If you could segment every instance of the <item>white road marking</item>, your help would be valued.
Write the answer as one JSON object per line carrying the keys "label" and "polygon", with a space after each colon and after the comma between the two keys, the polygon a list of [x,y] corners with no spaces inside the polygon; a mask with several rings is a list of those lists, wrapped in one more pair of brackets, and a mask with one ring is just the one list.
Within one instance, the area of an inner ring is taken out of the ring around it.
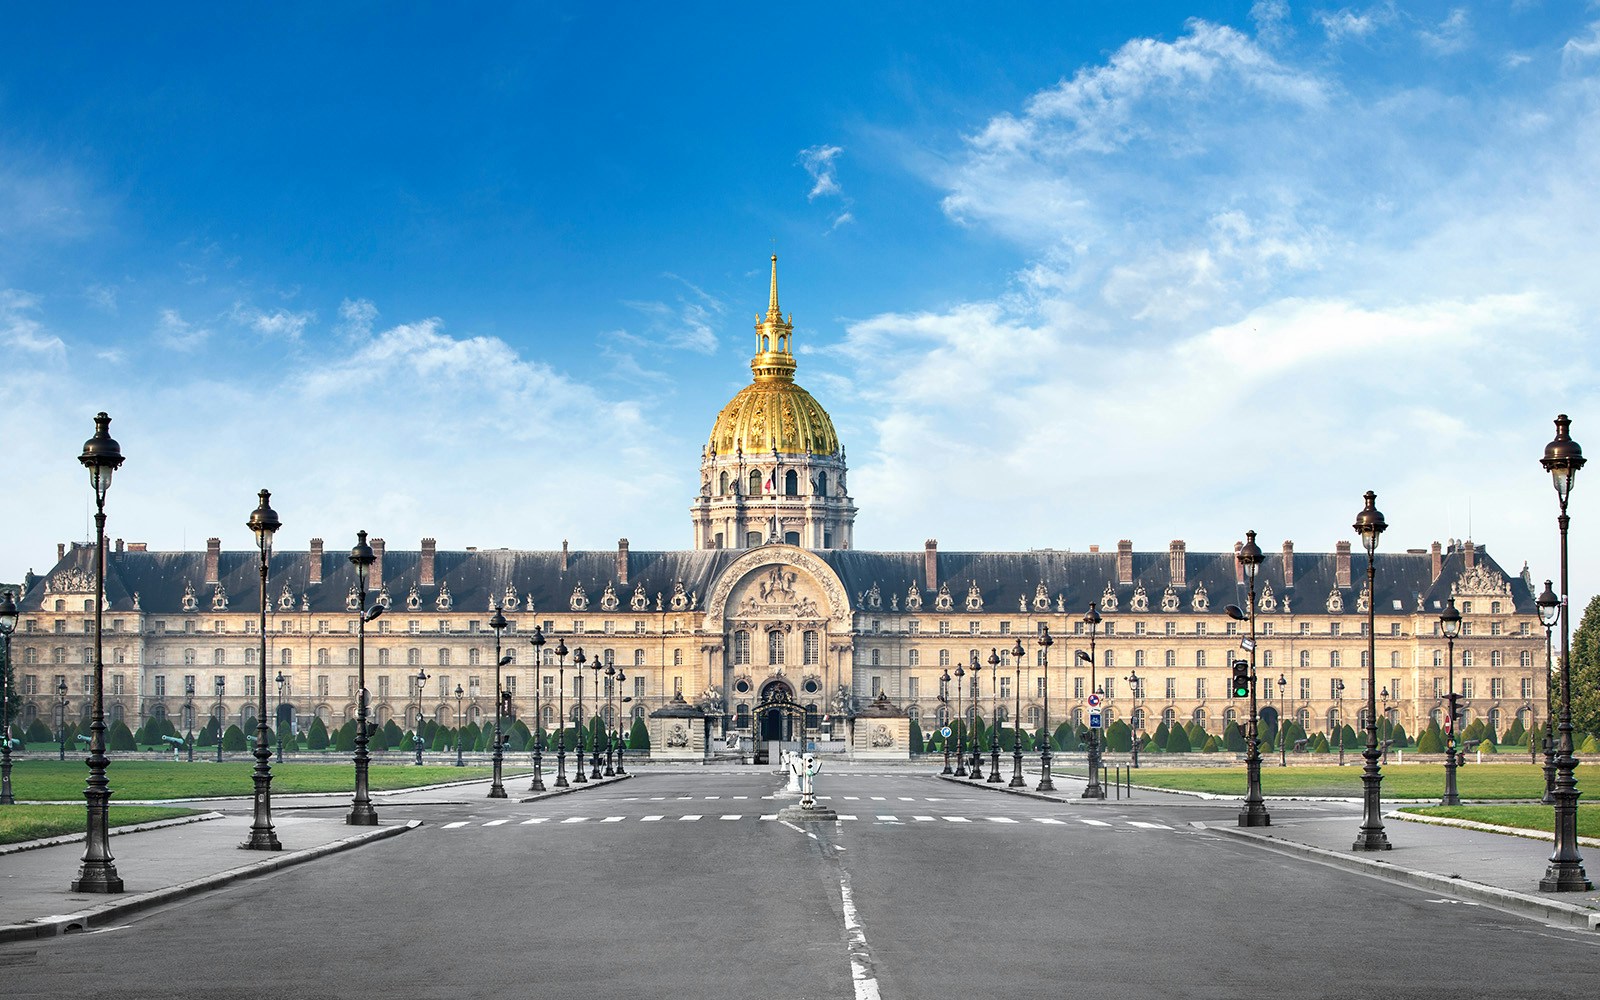
{"label": "white road marking", "polygon": [[626,817],[622,816],[609,816],[602,819],[601,822],[606,823],[622,822]]}
{"label": "white road marking", "polygon": [[1018,821],[1014,819],[1006,817],[986,817],[990,822],[1004,824],[1014,824]]}
{"label": "white road marking", "polygon": [[688,814],[683,816],[679,817],[679,821],[686,822],[696,821],[702,818],[702,814]]}
{"label": "white road marking", "polygon": [[860,797],[858,796],[844,796],[844,800],[849,801],[859,801]]}
{"label": "white road marking", "polygon": [[518,825],[531,825],[544,823],[548,821],[548,817],[534,817],[536,818],[531,818],[524,821]]}
{"label": "white road marking", "polygon": [[843,918],[849,945],[855,1000],[880,1000],[879,984],[872,972],[871,961],[865,934],[855,906],[848,874],[841,870],[840,879]]}
{"label": "white road marking", "polygon": [[946,821],[954,823],[969,823],[971,820],[965,817],[951,816],[945,816]]}
{"label": "white road marking", "polygon": [[661,815],[648,815],[641,818],[641,822],[652,822],[661,821],[664,817]]}
{"label": "white road marking", "polygon": [[1079,821],[1087,825],[1102,827],[1110,827],[1112,824],[1103,821],[1091,819],[1082,819]]}
{"label": "white road marking", "polygon": [[935,817],[930,815],[915,815],[912,820],[919,822],[931,822],[935,821]]}
{"label": "white road marking", "polygon": [[760,816],[760,820],[768,821],[777,820],[777,814],[764,814]]}
{"label": "white road marking", "polygon": [[456,821],[444,825],[441,829],[448,830],[463,827],[469,825],[469,821]]}
{"label": "white road marking", "polygon": [[1140,828],[1151,829],[1162,829],[1169,830],[1172,828],[1160,823],[1136,821],[1127,821],[1128,825]]}
{"label": "white road marking", "polygon": [[853,814],[841,814],[838,818],[842,821],[855,821],[858,817]]}
{"label": "white road marking", "polygon": [[739,814],[725,814],[720,817],[721,820],[738,820],[743,817]]}
{"label": "white road marking", "polygon": [[705,800],[715,800],[720,799],[720,796],[714,795],[709,796],[705,796]]}
{"label": "white road marking", "polygon": [[738,800],[747,800],[749,796],[745,795],[737,795],[732,798]]}
{"label": "white road marking", "polygon": [[489,821],[484,823],[483,826],[488,827],[493,827],[505,824],[509,821],[506,819],[499,819],[497,820]]}
{"label": "white road marking", "polygon": [[871,801],[886,801],[886,798],[883,796],[871,796]]}
{"label": "white road marking", "polygon": [[588,817],[578,816],[580,817],[570,817],[561,821],[562,824],[568,824],[581,823],[587,821]]}
{"label": "white road marking", "polygon": [[887,821],[898,822],[897,816],[891,815],[885,815],[879,814],[876,818],[881,821]]}
{"label": "white road marking", "polygon": [[1063,825],[1063,821],[1058,819],[1046,817],[1036,817],[1035,821],[1046,824],[1057,825]]}
{"label": "white road marking", "polygon": [[898,797],[898,801],[907,801],[905,802],[917,801],[912,797]]}

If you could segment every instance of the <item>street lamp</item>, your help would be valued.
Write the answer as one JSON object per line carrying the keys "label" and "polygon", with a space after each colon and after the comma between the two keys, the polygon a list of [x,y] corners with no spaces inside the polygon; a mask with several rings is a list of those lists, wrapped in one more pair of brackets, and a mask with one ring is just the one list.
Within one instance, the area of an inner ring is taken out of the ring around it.
{"label": "street lamp", "polygon": [[1344,726],[1342,720],[1342,700],[1346,682],[1338,678],[1335,682],[1336,698],[1336,717],[1338,721],[1338,766],[1345,766],[1345,750],[1343,742],[1343,736]]}
{"label": "street lamp", "polygon": [[225,720],[225,706],[223,701],[225,690],[225,678],[219,675],[215,679],[215,684],[217,703],[216,719],[217,723],[216,732],[217,763],[222,763],[223,759],[222,741],[223,731],[223,724]]}
{"label": "street lamp", "polygon": [[1039,637],[1037,643],[1040,649],[1040,657],[1043,674],[1043,737],[1040,750],[1041,779],[1036,787],[1037,791],[1045,792],[1054,790],[1051,770],[1052,766],[1050,716],[1049,709],[1048,658],[1049,650],[1054,643],[1047,624],[1041,624]]}
{"label": "street lamp", "polygon": [[1391,846],[1384,830],[1381,812],[1381,786],[1382,776],[1379,766],[1375,663],[1375,553],[1380,536],[1387,527],[1386,521],[1375,506],[1376,493],[1370,490],[1365,493],[1364,507],[1355,520],[1353,528],[1360,537],[1367,555],[1367,636],[1368,698],[1367,717],[1368,745],[1363,755],[1366,762],[1363,772],[1363,821],[1351,849],[1359,851],[1389,850]]}
{"label": "street lamp", "polygon": [[575,711],[578,724],[575,728],[576,754],[576,766],[573,777],[574,783],[587,783],[584,762],[584,735],[582,693],[583,688],[581,671],[587,659],[582,648],[578,646],[573,653],[575,668]]}
{"label": "street lamp", "polygon": [[[973,650],[970,657],[969,670],[973,678],[973,703],[972,710],[975,717],[979,714],[979,701],[981,694],[981,674],[983,664],[977,651]],[[983,780],[984,776],[982,772],[983,758],[982,748],[975,733],[971,741],[973,756],[970,771],[970,777],[975,780]]]}
{"label": "street lamp", "polygon": [[[193,762],[195,742],[193,730],[194,715],[193,702],[195,691],[195,683],[192,677],[186,679],[185,686],[185,706],[186,740],[188,751],[188,762]],[[64,701],[63,703],[63,756],[64,754]],[[63,683],[62,688],[64,694],[65,687]]]}
{"label": "street lamp", "polygon": [[966,671],[959,662],[954,673],[956,683],[957,703],[957,714],[955,733],[957,741],[956,752],[956,765],[954,776],[967,777],[968,773],[965,756],[967,720],[963,708],[963,703]]}
{"label": "street lamp", "polygon": [[[946,669],[942,671],[939,681],[941,689],[937,699],[942,707],[942,712],[948,712],[948,695],[951,678],[950,672]],[[949,737],[942,737],[941,741],[943,750],[944,762],[941,774],[951,776],[954,772],[951,766],[951,742]],[[955,730],[952,728],[950,733],[954,734]]]}
{"label": "street lamp", "polygon": [[369,738],[367,733],[368,695],[365,683],[365,625],[383,613],[383,604],[375,603],[369,610],[367,606],[370,568],[377,559],[367,540],[367,532],[361,529],[358,533],[358,542],[351,550],[349,558],[356,568],[358,579],[358,631],[357,724],[354,755],[356,786],[351,810],[346,819],[348,825],[378,825],[378,817],[369,797],[368,782],[369,757],[368,748]]}
{"label": "street lamp", "polygon": [[1554,813],[1554,848],[1545,877],[1540,882],[1541,891],[1587,891],[1593,887],[1584,870],[1577,843],[1577,814],[1579,793],[1573,771],[1578,764],[1573,756],[1571,709],[1570,611],[1568,581],[1568,503],[1576,474],[1586,464],[1580,446],[1569,435],[1570,420],[1564,413],[1555,418],[1557,435],[1546,447],[1540,464],[1550,473],[1558,496],[1559,514],[1562,650],[1562,707],[1559,728],[1560,738],[1555,765],[1557,770]]}
{"label": "street lamp", "polygon": [[14,805],[11,778],[11,743],[9,699],[11,667],[11,638],[17,622],[18,612],[12,591],[7,590],[0,595],[0,640],[3,640],[4,666],[0,671],[0,805]]}
{"label": "street lamp", "polygon": [[991,754],[990,771],[987,781],[991,783],[998,783],[1003,780],[999,774],[1000,760],[1000,742],[999,735],[1001,723],[1000,714],[1003,708],[999,695],[999,678],[998,669],[1001,662],[997,649],[992,647],[988,663],[991,670],[992,682],[992,690],[991,697],[992,713],[990,731],[990,750]]}
{"label": "street lamp", "polygon": [[68,705],[68,687],[64,678],[59,681],[56,689],[60,712],[60,724],[58,728],[59,752],[58,759],[64,762],[64,753],[66,742],[66,721]]}
{"label": "street lamp", "polygon": [[1143,708],[1142,679],[1132,670],[1126,678],[1130,685],[1135,703],[1134,716],[1135,724],[1132,729],[1131,758],[1131,766],[1136,770],[1139,766],[1139,759],[1141,739],[1140,735],[1143,719]]}
{"label": "street lamp", "polygon": [[542,759],[543,721],[541,697],[542,677],[542,650],[546,642],[541,626],[536,626],[530,641],[534,651],[534,664],[535,724],[533,732],[534,745],[533,750],[533,768],[534,772],[530,791],[542,792],[547,790],[542,778]]}
{"label": "street lamp", "polygon": [[1015,641],[1012,655],[1015,662],[1015,697],[1013,728],[1013,775],[1007,787],[1025,787],[1025,780],[1023,776],[1023,751],[1022,747],[1023,733],[1021,726],[1021,713],[1020,709],[1022,668],[1025,654],[1019,638]]}
{"label": "street lamp", "polygon": [[1536,600],[1539,618],[1546,632],[1547,645],[1547,678],[1546,695],[1547,706],[1544,745],[1544,758],[1545,791],[1540,804],[1554,805],[1556,741],[1554,728],[1553,679],[1553,628],[1561,619],[1562,602],[1552,590],[1551,581],[1547,580],[1543,591]]}
{"label": "street lamp", "polygon": [[557,775],[554,785],[559,788],[570,787],[566,774],[565,726],[564,705],[564,661],[569,652],[562,639],[559,635],[555,652],[558,659],[558,695],[557,758],[558,764]]}
{"label": "street lamp", "polygon": [[459,682],[454,692],[458,702],[457,721],[457,735],[456,742],[457,758],[454,766],[460,767],[464,766],[462,739],[462,732],[464,724],[463,708],[464,690]]}
{"label": "street lamp", "polygon": [[1082,620],[1089,626],[1090,648],[1086,656],[1083,650],[1076,651],[1078,660],[1087,659],[1090,668],[1091,724],[1088,729],[1089,741],[1087,762],[1088,766],[1088,781],[1081,797],[1088,799],[1106,799],[1106,791],[1099,779],[1099,771],[1101,763],[1101,752],[1099,742],[1099,727],[1092,724],[1094,715],[1098,712],[1099,689],[1096,680],[1096,658],[1095,648],[1098,628],[1103,619],[1092,602]]}
{"label": "street lamp", "polygon": [[281,520],[269,505],[270,495],[269,490],[261,489],[257,508],[251,512],[246,525],[254,534],[258,550],[260,583],[259,598],[258,714],[254,755],[256,762],[252,776],[254,788],[254,818],[248,839],[240,847],[247,850],[275,851],[283,849],[275,834],[271,820],[270,786],[272,778],[270,767],[272,752],[269,744],[266,708],[267,668],[267,589],[273,535],[281,526]]}
{"label": "street lamp", "polygon": [[616,680],[616,673],[614,665],[607,663],[605,669],[606,713],[607,717],[606,728],[606,746],[604,776],[609,777],[615,776],[615,770],[613,765],[615,716],[613,712],[613,699]]}
{"label": "street lamp", "polygon": [[[596,780],[602,777],[600,762],[601,758],[600,740],[607,736],[603,720],[599,733],[591,733],[590,739],[591,761],[592,770],[589,777]],[[593,673],[593,684],[592,689],[596,703],[595,708],[598,716],[600,709],[600,699],[602,690],[601,679],[601,671],[606,665],[598,654],[591,663],[591,669]]]}
{"label": "street lamp", "polygon": [[1247,740],[1247,794],[1244,804],[1237,817],[1237,824],[1242,827],[1263,827],[1272,825],[1270,814],[1265,804],[1261,783],[1261,764],[1257,704],[1256,581],[1264,556],[1256,541],[1256,531],[1247,530],[1247,538],[1237,557],[1247,581],[1247,613],[1234,605],[1226,605],[1226,613],[1233,620],[1248,620],[1249,636],[1243,644],[1249,655],[1250,713]]}
{"label": "street lamp", "polygon": [[495,717],[492,758],[493,776],[487,798],[507,798],[507,793],[502,782],[502,763],[503,759],[502,726],[501,668],[510,660],[509,656],[502,658],[501,645],[501,634],[508,626],[508,622],[504,617],[500,606],[497,602],[493,616],[488,623],[495,635]]}
{"label": "street lamp", "polygon": [[119,445],[109,434],[110,416],[102,410],[95,416],[96,432],[85,444],[78,461],[88,470],[96,504],[96,585],[94,601],[95,637],[93,660],[93,702],[90,731],[89,776],[85,792],[87,819],[86,847],[77,878],[70,883],[71,892],[120,893],[124,887],[109,849],[108,808],[112,793],[107,771],[110,762],[106,754],[104,707],[103,617],[105,582],[105,499],[115,471],[124,461]]}
{"label": "street lamp", "polygon": [[282,764],[284,760],[284,729],[286,728],[284,720],[285,693],[288,679],[283,672],[278,671],[275,678],[278,691],[278,699],[274,717],[277,731],[277,763]]}
{"label": "street lamp", "polygon": [[631,729],[625,734],[621,724],[622,718],[626,713],[625,705],[633,700],[631,696],[621,696],[620,691],[620,685],[626,679],[623,671],[619,668],[617,676],[617,683],[619,687],[616,756],[615,774],[619,776],[625,775],[623,755],[631,736]]}
{"label": "street lamp", "polygon": [[424,720],[423,703],[425,682],[431,677],[426,673],[425,668],[420,668],[415,680],[417,697],[417,704],[416,724],[413,734],[415,757],[415,766],[421,766],[423,762],[423,740],[422,731]]}
{"label": "street lamp", "polygon": [[1452,596],[1439,619],[1441,630],[1447,641],[1448,661],[1446,744],[1447,756],[1444,768],[1445,785],[1441,805],[1453,806],[1461,804],[1457,788],[1456,729],[1456,711],[1457,695],[1454,688],[1453,675],[1453,642],[1460,633],[1462,618]]}
{"label": "street lamp", "polygon": [[1277,683],[1279,690],[1277,742],[1280,750],[1280,766],[1286,767],[1286,750],[1285,729],[1284,708],[1286,696],[1287,679],[1285,675],[1281,673]]}

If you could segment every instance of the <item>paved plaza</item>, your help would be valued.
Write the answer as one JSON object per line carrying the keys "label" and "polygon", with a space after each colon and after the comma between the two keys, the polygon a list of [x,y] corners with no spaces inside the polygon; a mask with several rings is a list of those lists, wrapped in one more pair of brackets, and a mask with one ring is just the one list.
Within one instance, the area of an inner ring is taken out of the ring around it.
{"label": "paved plaza", "polygon": [[1549,846],[1538,842],[1390,820],[1394,850],[1379,858],[1347,853],[1361,810],[1354,801],[1272,802],[1274,826],[1244,835],[1233,826],[1237,802],[1134,789],[1131,798],[1080,801],[1081,779],[1059,778],[1056,798],[943,779],[925,767],[842,767],[823,772],[818,801],[840,814],[836,823],[791,824],[776,817],[793,799],[769,769],[639,767],[634,775],[561,795],[488,800],[480,783],[379,795],[381,828],[363,831],[345,826],[339,797],[281,797],[275,819],[286,852],[267,858],[236,850],[249,823],[248,799],[210,803],[216,818],[112,837],[112,847],[130,891],[122,898],[70,896],[65,886],[82,848],[68,844],[0,855],[10,939],[0,945],[8,996],[323,997],[352,991],[405,996],[852,998],[962,996],[1205,996],[1240,987],[1257,997],[1575,994],[1590,978],[1600,934],[1586,928],[1583,908],[1600,905],[1594,894],[1541,899],[1535,888]]}

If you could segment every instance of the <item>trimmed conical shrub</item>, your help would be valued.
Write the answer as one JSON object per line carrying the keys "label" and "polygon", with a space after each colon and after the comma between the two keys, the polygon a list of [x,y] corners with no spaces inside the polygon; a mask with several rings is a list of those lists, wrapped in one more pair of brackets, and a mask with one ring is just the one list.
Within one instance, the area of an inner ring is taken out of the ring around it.
{"label": "trimmed conical shrub", "polygon": [[1165,750],[1169,753],[1181,753],[1190,752],[1192,748],[1186,730],[1181,726],[1173,726],[1168,735]]}
{"label": "trimmed conical shrub", "polygon": [[314,717],[306,734],[306,745],[309,750],[326,750],[329,745],[329,734],[326,726],[320,718]]}

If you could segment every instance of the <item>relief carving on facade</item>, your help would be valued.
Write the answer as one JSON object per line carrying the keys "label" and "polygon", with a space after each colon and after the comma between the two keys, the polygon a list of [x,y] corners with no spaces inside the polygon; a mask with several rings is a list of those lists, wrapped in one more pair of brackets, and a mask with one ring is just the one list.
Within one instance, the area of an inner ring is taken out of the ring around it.
{"label": "relief carving on facade", "polygon": [[289,586],[286,582],[282,588],[278,601],[278,608],[282,611],[291,611],[294,607],[294,599]]}
{"label": "relief carving on facade", "polygon": [[1509,582],[1503,575],[1492,571],[1482,564],[1476,564],[1464,573],[1451,585],[1452,596],[1485,597],[1501,597],[1509,599],[1512,595]]}
{"label": "relief carving on facade", "polygon": [[95,589],[94,577],[86,571],[76,567],[71,567],[56,574],[45,583],[44,594],[87,593],[93,593]]}
{"label": "relief carving on facade", "polygon": [[1175,612],[1179,610],[1179,600],[1175,590],[1170,584],[1165,589],[1160,604],[1161,610],[1165,612]]}
{"label": "relief carving on facade", "polygon": [[665,738],[665,745],[669,748],[687,748],[689,744],[689,731],[682,723],[674,723],[669,729]]}
{"label": "relief carving on facade", "polygon": [[194,612],[198,610],[198,600],[192,584],[186,581],[185,586],[184,595],[182,599],[182,607],[185,612]]}
{"label": "relief carving on facade", "polygon": [[1196,612],[1204,612],[1208,610],[1209,606],[1209,597],[1203,582],[1200,582],[1192,595],[1191,602],[1192,610]]}
{"label": "relief carving on facade", "polygon": [[600,606],[603,611],[609,612],[616,611],[620,606],[620,601],[612,584],[608,582],[605,587],[600,602]]}
{"label": "relief carving on facade", "polygon": [[1140,584],[1136,588],[1130,602],[1130,610],[1136,612],[1144,612],[1149,610],[1149,600],[1147,592],[1144,586]]}
{"label": "relief carving on facade", "polygon": [[1033,602],[1035,610],[1041,612],[1048,612],[1050,605],[1050,598],[1044,582],[1042,580],[1037,584]]}
{"label": "relief carving on facade", "polygon": [[649,599],[641,584],[636,584],[636,588],[630,599],[630,608],[636,612],[643,612],[648,610],[649,604]]}
{"label": "relief carving on facade", "polygon": [[453,599],[449,591],[447,583],[441,583],[439,592],[436,598],[435,603],[437,610],[444,611],[448,611],[452,607]]}
{"label": "relief carving on facade", "polygon": [[983,598],[980,590],[975,580],[970,583],[966,599],[965,606],[968,611],[981,611],[983,607]]}
{"label": "relief carving on facade", "polygon": [[1108,581],[1100,600],[1100,609],[1107,612],[1115,612],[1118,608],[1118,598],[1111,582]]}
{"label": "relief carving on facade", "polygon": [[228,597],[225,589],[220,583],[215,586],[211,604],[212,611],[224,611],[228,609],[229,603]]}
{"label": "relief carving on facade", "polygon": [[946,582],[941,582],[935,599],[935,606],[936,610],[946,612],[953,610],[953,599],[950,593]]}
{"label": "relief carving on facade", "polygon": [[1270,582],[1266,582],[1263,586],[1261,593],[1258,600],[1258,607],[1261,611],[1272,612],[1276,610],[1277,604]]}
{"label": "relief carving on facade", "polygon": [[908,612],[916,613],[922,610],[923,602],[919,591],[913,583],[908,589],[905,605]]}
{"label": "relief carving on facade", "polygon": [[583,611],[587,610],[588,604],[588,599],[585,591],[581,583],[575,583],[573,591],[569,600],[569,609],[575,611]]}
{"label": "relief carving on facade", "polygon": [[887,725],[877,725],[874,729],[871,738],[871,745],[875,748],[888,748],[894,746],[894,737]]}
{"label": "relief carving on facade", "polygon": [[1338,587],[1334,586],[1331,590],[1326,602],[1326,610],[1330,613],[1342,613],[1344,609],[1344,601],[1341,593]]}

